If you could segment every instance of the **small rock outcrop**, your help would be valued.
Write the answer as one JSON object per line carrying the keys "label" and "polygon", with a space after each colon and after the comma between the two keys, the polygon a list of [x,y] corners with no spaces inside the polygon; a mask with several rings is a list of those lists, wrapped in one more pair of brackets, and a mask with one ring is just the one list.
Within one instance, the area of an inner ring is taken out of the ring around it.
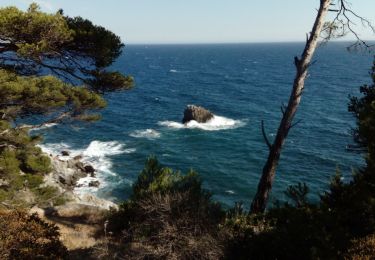
{"label": "small rock outcrop", "polygon": [[64,150],[62,151],[61,152],[62,156],[69,156],[70,155],[69,151]]}
{"label": "small rock outcrop", "polygon": [[78,180],[87,176],[87,174],[84,170],[79,167],[81,163],[79,161],[72,159],[66,160],[66,161],[55,158],[56,159],[52,159],[52,165],[53,169],[51,177],[56,180],[66,188],[64,189],[74,189],[75,186]]}
{"label": "small rock outcrop", "polygon": [[184,116],[182,120],[182,124],[183,122],[184,124],[192,120],[194,120],[198,122],[199,123],[204,123],[208,121],[214,117],[214,115],[208,110],[200,106],[192,105],[188,105],[185,110],[184,112]]}
{"label": "small rock outcrop", "polygon": [[91,165],[85,165],[84,167],[84,171],[89,174],[93,174],[95,171],[94,167]]}
{"label": "small rock outcrop", "polygon": [[90,181],[88,185],[90,187],[99,187],[100,183],[98,180],[93,180],[95,181]]}
{"label": "small rock outcrop", "polygon": [[78,161],[82,159],[84,157],[81,155],[76,155],[78,156],[74,156],[73,159]]}

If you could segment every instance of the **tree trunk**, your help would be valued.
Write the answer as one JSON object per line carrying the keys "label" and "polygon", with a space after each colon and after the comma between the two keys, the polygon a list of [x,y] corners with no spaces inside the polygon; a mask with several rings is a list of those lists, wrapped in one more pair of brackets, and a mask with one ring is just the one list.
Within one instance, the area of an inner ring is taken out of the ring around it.
{"label": "tree trunk", "polygon": [[[261,178],[258,185],[258,189],[251,205],[251,213],[259,213],[265,210],[274,179],[282,148],[289,131],[292,126],[293,119],[295,115],[300,102],[305,80],[310,63],[317,46],[318,40],[324,24],[326,15],[330,6],[331,0],[321,0],[320,5],[310,37],[307,37],[306,44],[300,60],[296,56],[295,58],[296,74],[288,104],[285,110],[283,110],[283,116],[279,126],[278,131],[273,144],[269,146],[269,153],[267,161],[264,166]],[[265,134],[263,134],[268,145],[269,143]]]}

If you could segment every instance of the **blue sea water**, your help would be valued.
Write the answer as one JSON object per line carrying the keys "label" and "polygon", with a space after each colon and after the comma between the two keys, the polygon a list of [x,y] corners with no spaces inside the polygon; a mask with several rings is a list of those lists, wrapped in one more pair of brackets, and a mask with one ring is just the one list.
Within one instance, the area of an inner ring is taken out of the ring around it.
{"label": "blue sea water", "polygon": [[[162,164],[185,172],[192,168],[202,176],[204,186],[214,194],[214,198],[231,207],[236,201],[244,201],[247,206],[253,197],[267,154],[267,148],[262,137],[260,123],[264,119],[269,139],[273,139],[281,116],[280,105],[287,102],[295,73],[293,57],[301,53],[303,43],[268,43],[261,44],[183,45],[129,45],[112,68],[134,76],[136,84],[133,90],[107,94],[108,107],[102,111],[103,119],[95,123],[76,123],[72,125],[58,126],[40,130],[45,136],[43,147],[48,151],[57,153],[66,148],[77,154],[81,154],[98,169],[98,176],[102,183],[101,188],[81,188],[82,192],[96,192],[99,196],[119,200],[129,197],[132,185],[149,155],[156,155]],[[350,131],[356,125],[353,116],[347,111],[348,95],[358,95],[359,86],[371,82],[368,73],[372,63],[372,56],[365,53],[351,53],[346,50],[347,43],[333,43],[319,47],[315,57],[316,61],[310,70],[301,104],[296,120],[303,119],[290,133],[283,151],[272,194],[273,199],[285,200],[284,190],[291,184],[306,182],[310,187],[312,200],[316,200],[327,187],[338,166],[345,179],[349,180],[353,170],[364,164],[361,154],[347,151],[346,146],[352,143]],[[180,124],[186,104],[199,104],[211,110],[217,116],[213,122],[204,125],[192,124],[185,126]]]}

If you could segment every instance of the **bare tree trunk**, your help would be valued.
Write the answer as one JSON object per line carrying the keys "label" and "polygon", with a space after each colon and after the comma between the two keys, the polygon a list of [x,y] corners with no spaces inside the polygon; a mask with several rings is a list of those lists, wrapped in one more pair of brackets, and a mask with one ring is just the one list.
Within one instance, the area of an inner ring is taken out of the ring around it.
{"label": "bare tree trunk", "polygon": [[296,74],[288,104],[286,108],[282,110],[283,116],[279,126],[278,131],[273,144],[270,144],[264,131],[263,122],[262,123],[262,129],[263,135],[269,148],[269,155],[266,163],[264,166],[261,178],[258,185],[258,189],[251,205],[251,213],[257,213],[264,212],[272,186],[280,156],[283,145],[290,129],[293,125],[292,123],[301,99],[302,92],[304,87],[304,83],[311,60],[317,46],[318,40],[324,24],[326,15],[330,7],[331,0],[321,0],[320,5],[310,37],[308,35],[305,47],[300,60],[296,56],[295,58]]}

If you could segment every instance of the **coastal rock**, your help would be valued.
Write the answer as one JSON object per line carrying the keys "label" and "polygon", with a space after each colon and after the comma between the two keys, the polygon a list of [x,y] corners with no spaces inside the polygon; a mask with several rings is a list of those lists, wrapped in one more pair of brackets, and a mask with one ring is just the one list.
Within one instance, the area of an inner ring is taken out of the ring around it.
{"label": "coastal rock", "polygon": [[75,166],[82,171],[85,171],[84,165],[81,161],[77,160],[79,161],[76,161]]}
{"label": "coastal rock", "polygon": [[69,156],[70,155],[69,151],[67,151],[65,150],[61,152],[62,156]]}
{"label": "coastal rock", "polygon": [[95,171],[94,167],[90,165],[85,165],[84,167],[84,171],[89,174],[93,174]]}
{"label": "coastal rock", "polygon": [[91,187],[99,187],[100,183],[98,180],[93,180],[95,181],[90,181],[88,186]]}
{"label": "coastal rock", "polygon": [[78,161],[82,159],[84,157],[81,155],[76,155],[78,156],[74,156],[73,159]]}
{"label": "coastal rock", "polygon": [[192,120],[194,120],[198,122],[199,123],[204,123],[208,121],[214,117],[214,115],[208,110],[200,106],[192,105],[188,105],[185,110],[184,112],[184,116],[182,120],[182,124],[183,122],[184,124]]}
{"label": "coastal rock", "polygon": [[52,162],[53,170],[52,174],[53,178],[57,180],[57,181],[68,189],[73,189],[79,179],[87,176],[87,173],[78,167],[77,166],[78,161],[71,159],[65,161],[57,159],[53,159]]}
{"label": "coastal rock", "polygon": [[[111,208],[118,208],[117,204],[114,203],[105,199],[98,198],[94,194],[84,193],[75,193],[73,188],[77,187],[79,179],[86,177],[88,175],[84,170],[84,164],[80,161],[76,159],[62,160],[57,156],[50,156],[52,164],[52,170],[49,174],[44,177],[44,182],[43,186],[51,186],[56,188],[61,194],[61,196],[65,198],[72,203],[76,203],[86,205],[93,206],[93,209],[107,210]],[[95,180],[90,180],[92,187],[96,185],[100,185],[99,181]]]}

